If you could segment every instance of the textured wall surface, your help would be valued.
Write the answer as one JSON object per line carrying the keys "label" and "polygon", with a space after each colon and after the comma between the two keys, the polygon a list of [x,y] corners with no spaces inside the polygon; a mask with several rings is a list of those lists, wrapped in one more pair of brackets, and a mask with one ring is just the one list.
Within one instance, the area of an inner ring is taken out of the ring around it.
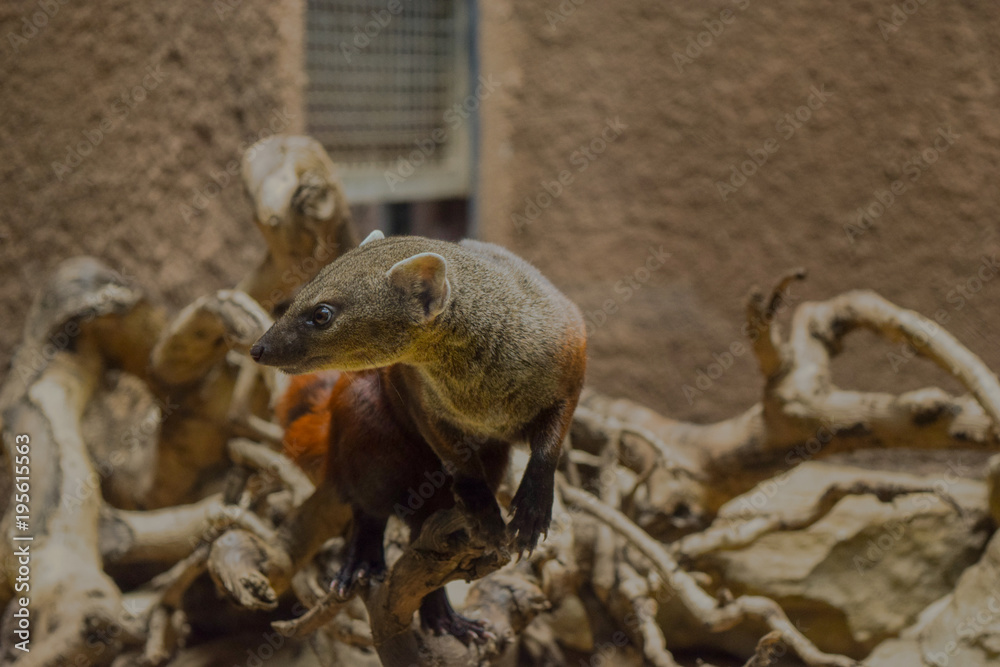
{"label": "textured wall surface", "polygon": [[[926,1],[833,3],[631,2],[493,0],[480,3],[481,74],[494,84],[482,91],[480,234],[530,258],[581,304],[592,324],[589,380],[599,389],[637,399],[671,415],[705,420],[727,416],[755,401],[761,384],[753,360],[745,352],[711,382],[703,375],[741,336],[743,297],[753,284],[766,285],[787,268],[804,264],[811,277],[789,295],[794,303],[869,286],[904,306],[947,316],[949,329],[999,370],[1000,280],[977,281],[983,263],[1000,250],[996,229],[1000,151],[1000,13],[987,3]],[[240,184],[213,185],[244,145],[274,123],[302,130],[301,1],[225,0],[195,8],[158,3],[49,4],[18,0],[0,5],[0,343],[0,368],[5,367],[36,285],[58,261],[77,254],[96,254],[173,306],[237,280],[261,251]],[[895,365],[862,334],[837,370],[842,385],[892,389],[951,383],[920,361]],[[880,214],[868,230],[845,230],[862,206]],[[881,213],[877,196],[894,199]],[[752,174],[732,181],[734,167]]]}
{"label": "textured wall surface", "polygon": [[[672,416],[705,420],[728,416],[753,403],[759,395],[760,377],[749,353],[734,357],[729,368],[712,367],[741,336],[744,296],[753,284],[767,286],[787,268],[804,265],[811,277],[791,292],[789,300],[822,299],[853,288],[871,287],[903,306],[948,318],[946,326],[993,367],[1000,370],[1000,281],[997,276],[1000,139],[1000,11],[986,2],[921,0],[836,3],[792,2],[597,2],[593,0],[508,1],[481,3],[482,73],[501,85],[483,104],[480,234],[528,257],[579,302],[592,324],[589,382],[599,389],[639,400]],[[834,376],[844,386],[900,390],[932,383],[954,390],[955,384],[921,360],[900,364],[888,354],[897,350],[862,334],[851,340]],[[650,253],[661,246],[671,254],[658,268]],[[859,226],[859,207],[877,216],[867,228]],[[618,137],[606,129],[608,118],[625,125]]]}
{"label": "textured wall surface", "polygon": [[60,260],[79,254],[99,255],[115,269],[145,285],[153,295],[176,307],[212,289],[233,285],[263,253],[240,180],[226,173],[227,166],[267,129],[302,131],[302,4],[297,0],[222,0],[213,3],[43,2],[17,0],[0,3],[0,202],[0,368],[4,368],[20,334],[29,301],[39,283]]}

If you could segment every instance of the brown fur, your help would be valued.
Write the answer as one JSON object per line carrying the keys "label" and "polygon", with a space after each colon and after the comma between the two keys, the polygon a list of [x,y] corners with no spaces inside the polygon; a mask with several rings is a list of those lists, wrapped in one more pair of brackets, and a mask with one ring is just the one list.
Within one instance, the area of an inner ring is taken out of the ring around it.
{"label": "brown fur", "polygon": [[[295,377],[279,402],[276,413],[285,430],[284,449],[317,484],[331,484],[353,509],[354,523],[344,556],[344,565],[333,584],[342,595],[348,595],[357,582],[367,577],[379,577],[385,570],[383,539],[386,522],[393,512],[410,527],[411,540],[417,538],[424,521],[436,511],[454,506],[450,476],[443,472],[440,460],[416,431],[405,429],[405,421],[386,398],[384,371],[339,372],[325,371]],[[434,631],[451,633],[466,641],[485,639],[488,634],[483,624],[463,618],[452,609],[443,588],[428,595],[421,605],[421,623]]]}
{"label": "brown fur", "polygon": [[[453,475],[453,491],[484,534],[500,548],[505,548],[504,523],[493,492],[507,464],[511,444],[527,441],[532,454],[513,502],[510,533],[518,550],[531,550],[550,522],[555,466],[582,385],[585,366],[585,329],[579,310],[533,267],[500,247],[468,240],[458,244],[415,237],[396,237],[369,242],[337,259],[301,290],[288,310],[251,350],[257,360],[296,374],[330,367],[349,371],[381,368],[379,390],[403,430],[419,434]],[[320,326],[315,321],[318,306],[334,314]]]}

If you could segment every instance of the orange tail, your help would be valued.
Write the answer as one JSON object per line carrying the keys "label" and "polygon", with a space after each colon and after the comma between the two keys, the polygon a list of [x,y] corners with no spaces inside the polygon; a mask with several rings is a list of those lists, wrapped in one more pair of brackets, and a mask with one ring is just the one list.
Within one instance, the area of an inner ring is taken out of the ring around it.
{"label": "orange tail", "polygon": [[333,388],[341,374],[336,371],[322,371],[311,374],[294,376],[288,388],[276,407],[276,414],[285,432],[283,440],[283,452],[305,471],[315,483],[323,477],[329,446],[329,435],[331,418],[329,403]]}

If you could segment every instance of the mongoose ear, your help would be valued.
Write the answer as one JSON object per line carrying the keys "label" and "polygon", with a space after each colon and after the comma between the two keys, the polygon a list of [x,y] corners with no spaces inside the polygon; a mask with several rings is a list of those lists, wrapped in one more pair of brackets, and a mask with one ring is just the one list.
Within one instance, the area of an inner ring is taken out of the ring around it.
{"label": "mongoose ear", "polygon": [[359,245],[359,247],[363,246],[372,241],[384,239],[384,234],[379,230],[373,230]]}
{"label": "mongoose ear", "polygon": [[386,274],[391,284],[411,295],[419,304],[421,308],[420,314],[423,320],[428,321],[434,318],[444,310],[450,294],[450,285],[447,275],[447,262],[443,257],[435,253],[426,252],[415,255],[394,264]]}

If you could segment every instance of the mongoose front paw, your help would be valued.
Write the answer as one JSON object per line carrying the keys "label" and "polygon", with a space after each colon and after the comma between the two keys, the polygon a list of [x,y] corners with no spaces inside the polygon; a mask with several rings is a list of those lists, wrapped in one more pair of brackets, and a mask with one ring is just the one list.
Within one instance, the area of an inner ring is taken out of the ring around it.
{"label": "mongoose front paw", "polygon": [[551,521],[553,498],[553,492],[551,485],[537,484],[527,477],[521,483],[513,499],[511,506],[513,517],[508,527],[516,552],[531,554],[544,533],[546,534]]}
{"label": "mongoose front paw", "polygon": [[426,613],[421,613],[421,626],[439,636],[446,633],[455,637],[464,644],[468,646],[471,641],[477,644],[484,644],[491,640],[496,640],[496,635],[488,629],[487,624],[483,621],[467,618],[451,610],[451,613],[432,616]]}
{"label": "mongoose front paw", "polygon": [[346,563],[331,583],[331,590],[340,598],[346,600],[352,598],[358,585],[367,583],[371,581],[382,581],[388,571],[384,561],[370,560],[362,560]]}

